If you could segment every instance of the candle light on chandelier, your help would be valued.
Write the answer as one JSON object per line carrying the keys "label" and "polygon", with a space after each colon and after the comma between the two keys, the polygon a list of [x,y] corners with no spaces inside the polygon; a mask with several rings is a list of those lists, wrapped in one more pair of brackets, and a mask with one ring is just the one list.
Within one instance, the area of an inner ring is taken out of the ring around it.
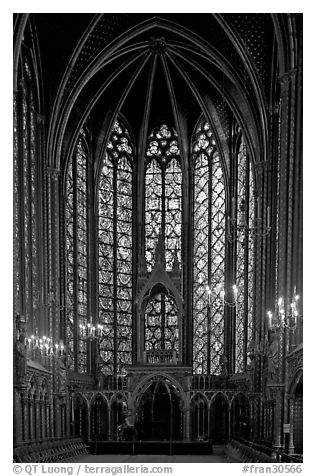
{"label": "candle light on chandelier", "polygon": [[33,334],[25,340],[26,347],[27,351],[32,352],[39,351],[42,356],[45,357],[55,356],[57,357],[65,354],[65,348],[62,339],[59,344],[54,344],[51,338],[44,336],[40,337],[38,334],[38,330],[36,328],[35,334]]}
{"label": "candle light on chandelier", "polygon": [[268,326],[269,330],[274,330],[282,328],[287,328],[290,330],[295,330],[297,326],[297,321],[299,316],[298,303],[300,296],[296,292],[296,288],[295,286],[292,300],[288,307],[286,306],[285,301],[283,297],[279,297],[276,306],[275,314],[268,310],[267,312],[268,322]]}
{"label": "candle light on chandelier", "polygon": [[104,333],[104,328],[102,325],[98,323],[95,327],[92,322],[92,317],[90,317],[90,323],[89,321],[86,325],[82,324],[79,324],[80,334],[81,338],[84,339],[93,339],[102,337]]}
{"label": "candle light on chandelier", "polygon": [[220,299],[222,303],[224,309],[225,305],[229,306],[227,307],[237,307],[238,297],[238,289],[236,285],[237,284],[232,285],[232,300],[229,300],[225,299],[225,293],[224,286],[220,284],[215,287],[215,291],[212,291],[210,285],[206,285],[206,290],[208,294],[208,303],[210,307],[211,305],[211,299],[212,295],[216,298],[220,298]]}

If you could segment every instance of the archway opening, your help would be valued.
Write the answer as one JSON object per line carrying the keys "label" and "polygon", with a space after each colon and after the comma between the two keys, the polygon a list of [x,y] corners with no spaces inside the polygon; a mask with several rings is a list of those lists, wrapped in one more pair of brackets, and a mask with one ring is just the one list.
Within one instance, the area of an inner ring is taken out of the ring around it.
{"label": "archway opening", "polygon": [[234,438],[249,440],[249,411],[250,411],[248,398],[244,394],[239,394],[232,400],[231,413],[231,433]]}
{"label": "archway opening", "polygon": [[298,454],[303,454],[303,376],[301,375],[298,380],[297,384],[294,391],[293,412],[293,434],[294,452]]}
{"label": "archway opening", "polygon": [[85,401],[81,395],[77,395],[75,398],[74,403],[74,419],[73,423],[74,429],[74,435],[79,436],[85,438],[87,438],[88,431],[87,418],[87,405]]}
{"label": "archway opening", "polygon": [[228,403],[226,399],[223,394],[218,394],[214,399],[211,404],[210,417],[210,436],[213,442],[219,444],[223,444],[227,443],[228,439],[228,420],[229,412]]}
{"label": "archway opening", "polygon": [[197,395],[193,401],[191,406],[192,416],[192,429],[191,434],[193,440],[203,441],[209,438],[208,431],[208,406],[206,400],[201,395]]}
{"label": "archway opening", "polygon": [[127,413],[127,405],[125,400],[120,395],[112,404],[111,409],[112,431],[112,436],[114,440],[122,440],[125,420]]}
{"label": "archway opening", "polygon": [[138,435],[139,439],[152,441],[179,440],[183,439],[181,401],[177,393],[174,385],[167,379],[161,379],[152,383],[143,394],[140,400],[137,425],[138,429]]}
{"label": "archway opening", "polygon": [[109,425],[108,406],[104,399],[101,395],[97,395],[93,401],[91,405],[91,439],[100,440],[107,440],[108,438]]}

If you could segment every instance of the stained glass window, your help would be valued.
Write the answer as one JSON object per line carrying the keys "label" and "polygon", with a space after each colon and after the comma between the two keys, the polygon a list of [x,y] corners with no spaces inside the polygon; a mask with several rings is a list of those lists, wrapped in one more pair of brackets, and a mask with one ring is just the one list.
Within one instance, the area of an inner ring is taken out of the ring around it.
{"label": "stained glass window", "polygon": [[[254,237],[245,233],[236,243],[236,283],[238,290],[238,307],[236,308],[235,327],[235,372],[239,373],[245,371],[245,367],[247,363],[247,347],[252,337],[253,315],[254,270]],[[254,189],[253,176],[249,158],[244,140],[242,139],[238,152],[237,159],[237,171],[238,175],[237,184],[238,209],[237,218],[237,224],[241,226],[245,220],[248,227],[252,228],[254,224]]]}
{"label": "stained glass window", "polygon": [[[253,325],[254,303],[255,275],[255,241],[253,236],[248,241],[248,272],[247,277],[248,281],[247,286],[247,344],[246,352],[247,351],[249,344],[253,337]],[[253,228],[255,223],[255,209],[254,186],[253,175],[251,166],[249,166],[249,179],[248,192],[249,196],[248,201],[248,221],[250,228]],[[249,359],[246,364],[250,364]]]}
{"label": "stained glass window", "polygon": [[[88,162],[88,149],[85,130],[81,130],[72,159],[69,163],[66,186],[66,194],[67,198],[65,210],[66,224],[67,270],[66,280],[67,290],[66,294],[67,310],[68,366],[72,369],[81,372],[87,372],[87,345],[78,332],[79,326],[87,323],[88,313],[88,230],[87,232],[88,221],[87,166]],[[77,344],[73,341],[75,336],[78,336]]]}
{"label": "stained glass window", "polygon": [[[225,277],[225,189],[223,172],[213,135],[209,125],[206,121],[202,121],[196,131],[193,146],[194,170],[194,214],[193,223],[194,243],[193,251],[194,257],[193,272],[193,373],[209,373],[217,375],[221,372],[220,359],[224,349],[224,311],[219,298],[219,288],[224,285]],[[213,292],[208,296],[206,290],[208,284]]]}
{"label": "stained glass window", "polygon": [[[39,179],[41,171],[37,158],[37,137],[36,104],[34,92],[33,72],[28,55],[23,60],[23,69],[18,91],[14,99],[14,129],[13,133],[14,161],[14,249],[15,256],[14,265],[14,277],[15,291],[14,302],[16,314],[23,314],[28,324],[28,329],[32,334],[39,325],[39,316],[38,312],[39,302],[39,258],[38,253],[39,239],[39,201],[38,197]],[[23,204],[22,220],[19,220],[19,213],[22,209],[21,204]]]}
{"label": "stained glass window", "polygon": [[132,363],[132,243],[132,206],[133,152],[130,136],[127,129],[119,121],[115,121],[103,161],[98,190],[99,229],[99,322],[104,326],[105,334],[100,343],[100,354],[103,361],[102,370],[104,374],[125,374],[127,365]]}
{"label": "stained glass window", "polygon": [[65,209],[66,231],[66,295],[67,317],[67,337],[68,359],[68,365],[71,370],[75,370],[74,347],[74,305],[75,301],[74,290],[74,222],[74,194],[73,171],[73,158],[71,159],[68,170],[66,186],[66,202]]}
{"label": "stained glass window", "polygon": [[179,340],[178,317],[178,309],[173,299],[169,296],[167,294],[161,293],[148,303],[145,312],[145,350],[155,350],[159,349],[174,350],[178,353],[179,351]]}
{"label": "stained glass window", "polygon": [[13,113],[13,154],[14,166],[13,171],[14,175],[13,180],[13,196],[14,200],[13,205],[14,206],[13,210],[14,230],[13,228],[14,244],[13,250],[14,276],[13,275],[15,295],[14,293],[14,315],[18,315],[20,305],[19,301],[21,282],[21,273],[19,265],[20,260],[19,256],[21,243],[19,222],[20,208],[19,198],[20,194],[19,175],[20,175],[19,158],[19,144],[18,135],[19,131],[18,126],[18,102],[16,96],[14,96]]}
{"label": "stained glass window", "polygon": [[176,131],[163,124],[157,128],[150,134],[147,147],[146,154],[145,193],[145,225],[146,247],[146,259],[149,271],[153,268],[155,251],[160,233],[164,242],[166,262],[166,269],[171,271],[175,253],[181,253],[182,206],[182,174],[180,160],[180,154]]}

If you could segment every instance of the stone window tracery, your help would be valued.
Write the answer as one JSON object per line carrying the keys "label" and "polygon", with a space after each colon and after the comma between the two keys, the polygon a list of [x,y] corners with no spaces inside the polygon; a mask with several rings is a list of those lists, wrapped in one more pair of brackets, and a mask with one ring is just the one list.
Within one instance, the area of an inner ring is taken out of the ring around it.
{"label": "stone window tracery", "polygon": [[132,191],[133,175],[133,151],[131,138],[127,129],[121,122],[115,121],[102,165],[98,189],[98,208],[99,212],[98,221],[98,258],[99,262],[98,273],[98,283],[99,322],[104,326],[105,332],[100,344],[100,355],[103,361],[102,371],[107,374],[125,374],[127,365],[132,364],[132,229],[133,207]]}
{"label": "stone window tracery", "polygon": [[224,350],[224,313],[216,294],[212,292],[209,302],[206,290],[206,285],[210,285],[213,291],[225,283],[225,189],[223,172],[216,146],[215,140],[208,123],[203,120],[196,129],[193,145],[194,173],[194,187],[193,236],[194,242],[193,251],[193,373],[211,373],[217,375],[221,372],[220,360]]}
{"label": "stone window tracery", "polygon": [[65,209],[66,227],[66,246],[67,250],[66,257],[67,262],[66,287],[67,330],[68,364],[69,368],[81,372],[87,372],[87,343],[78,331],[80,327],[86,324],[89,317],[88,298],[88,212],[89,205],[88,200],[88,155],[89,153],[86,130],[82,129],[76,144],[74,153],[68,167],[66,187],[66,205]]}
{"label": "stone window tracery", "polygon": [[145,240],[146,260],[149,271],[153,269],[155,261],[155,251],[157,244],[159,235],[161,234],[165,249],[166,269],[169,272],[172,268],[175,253],[181,253],[182,208],[182,173],[180,159],[180,153],[176,131],[163,123],[150,134],[148,141],[146,153],[145,192]]}

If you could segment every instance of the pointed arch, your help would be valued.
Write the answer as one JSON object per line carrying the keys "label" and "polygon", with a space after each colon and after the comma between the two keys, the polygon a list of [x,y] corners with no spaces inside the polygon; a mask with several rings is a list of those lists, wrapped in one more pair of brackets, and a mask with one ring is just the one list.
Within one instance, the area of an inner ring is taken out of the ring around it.
{"label": "pointed arch", "polygon": [[180,252],[181,257],[182,237],[182,173],[180,153],[177,133],[174,128],[163,122],[150,133],[147,144],[146,154],[145,177],[145,249],[147,265],[150,272],[153,269],[155,252],[159,237],[161,234],[164,245],[166,270],[170,271],[172,268],[174,253]]}
{"label": "pointed arch", "polygon": [[[221,357],[224,352],[224,316],[219,297],[219,292],[225,285],[226,229],[226,198],[224,172],[217,149],[214,135],[208,122],[202,117],[194,133],[192,150],[193,162],[193,290],[193,373],[205,373],[219,375],[221,371]],[[206,286],[210,288],[207,295]]]}
{"label": "pointed arch", "polygon": [[83,127],[78,135],[74,151],[65,174],[65,192],[66,196],[65,211],[65,232],[66,294],[66,331],[68,346],[68,365],[71,370],[82,372],[87,372],[88,368],[87,353],[87,345],[82,330],[89,320],[91,314],[89,303],[89,240],[88,236],[91,201],[89,191],[89,178],[90,162],[89,157],[91,153],[88,140],[89,134],[87,127]]}
{"label": "pointed arch", "polygon": [[116,119],[110,136],[100,172],[98,183],[98,309],[99,323],[104,326],[103,338],[100,342],[100,354],[103,361],[102,370],[105,374],[125,374],[127,365],[132,364],[132,269],[133,261],[132,257],[133,245],[133,198],[134,148],[129,131],[121,121]]}

